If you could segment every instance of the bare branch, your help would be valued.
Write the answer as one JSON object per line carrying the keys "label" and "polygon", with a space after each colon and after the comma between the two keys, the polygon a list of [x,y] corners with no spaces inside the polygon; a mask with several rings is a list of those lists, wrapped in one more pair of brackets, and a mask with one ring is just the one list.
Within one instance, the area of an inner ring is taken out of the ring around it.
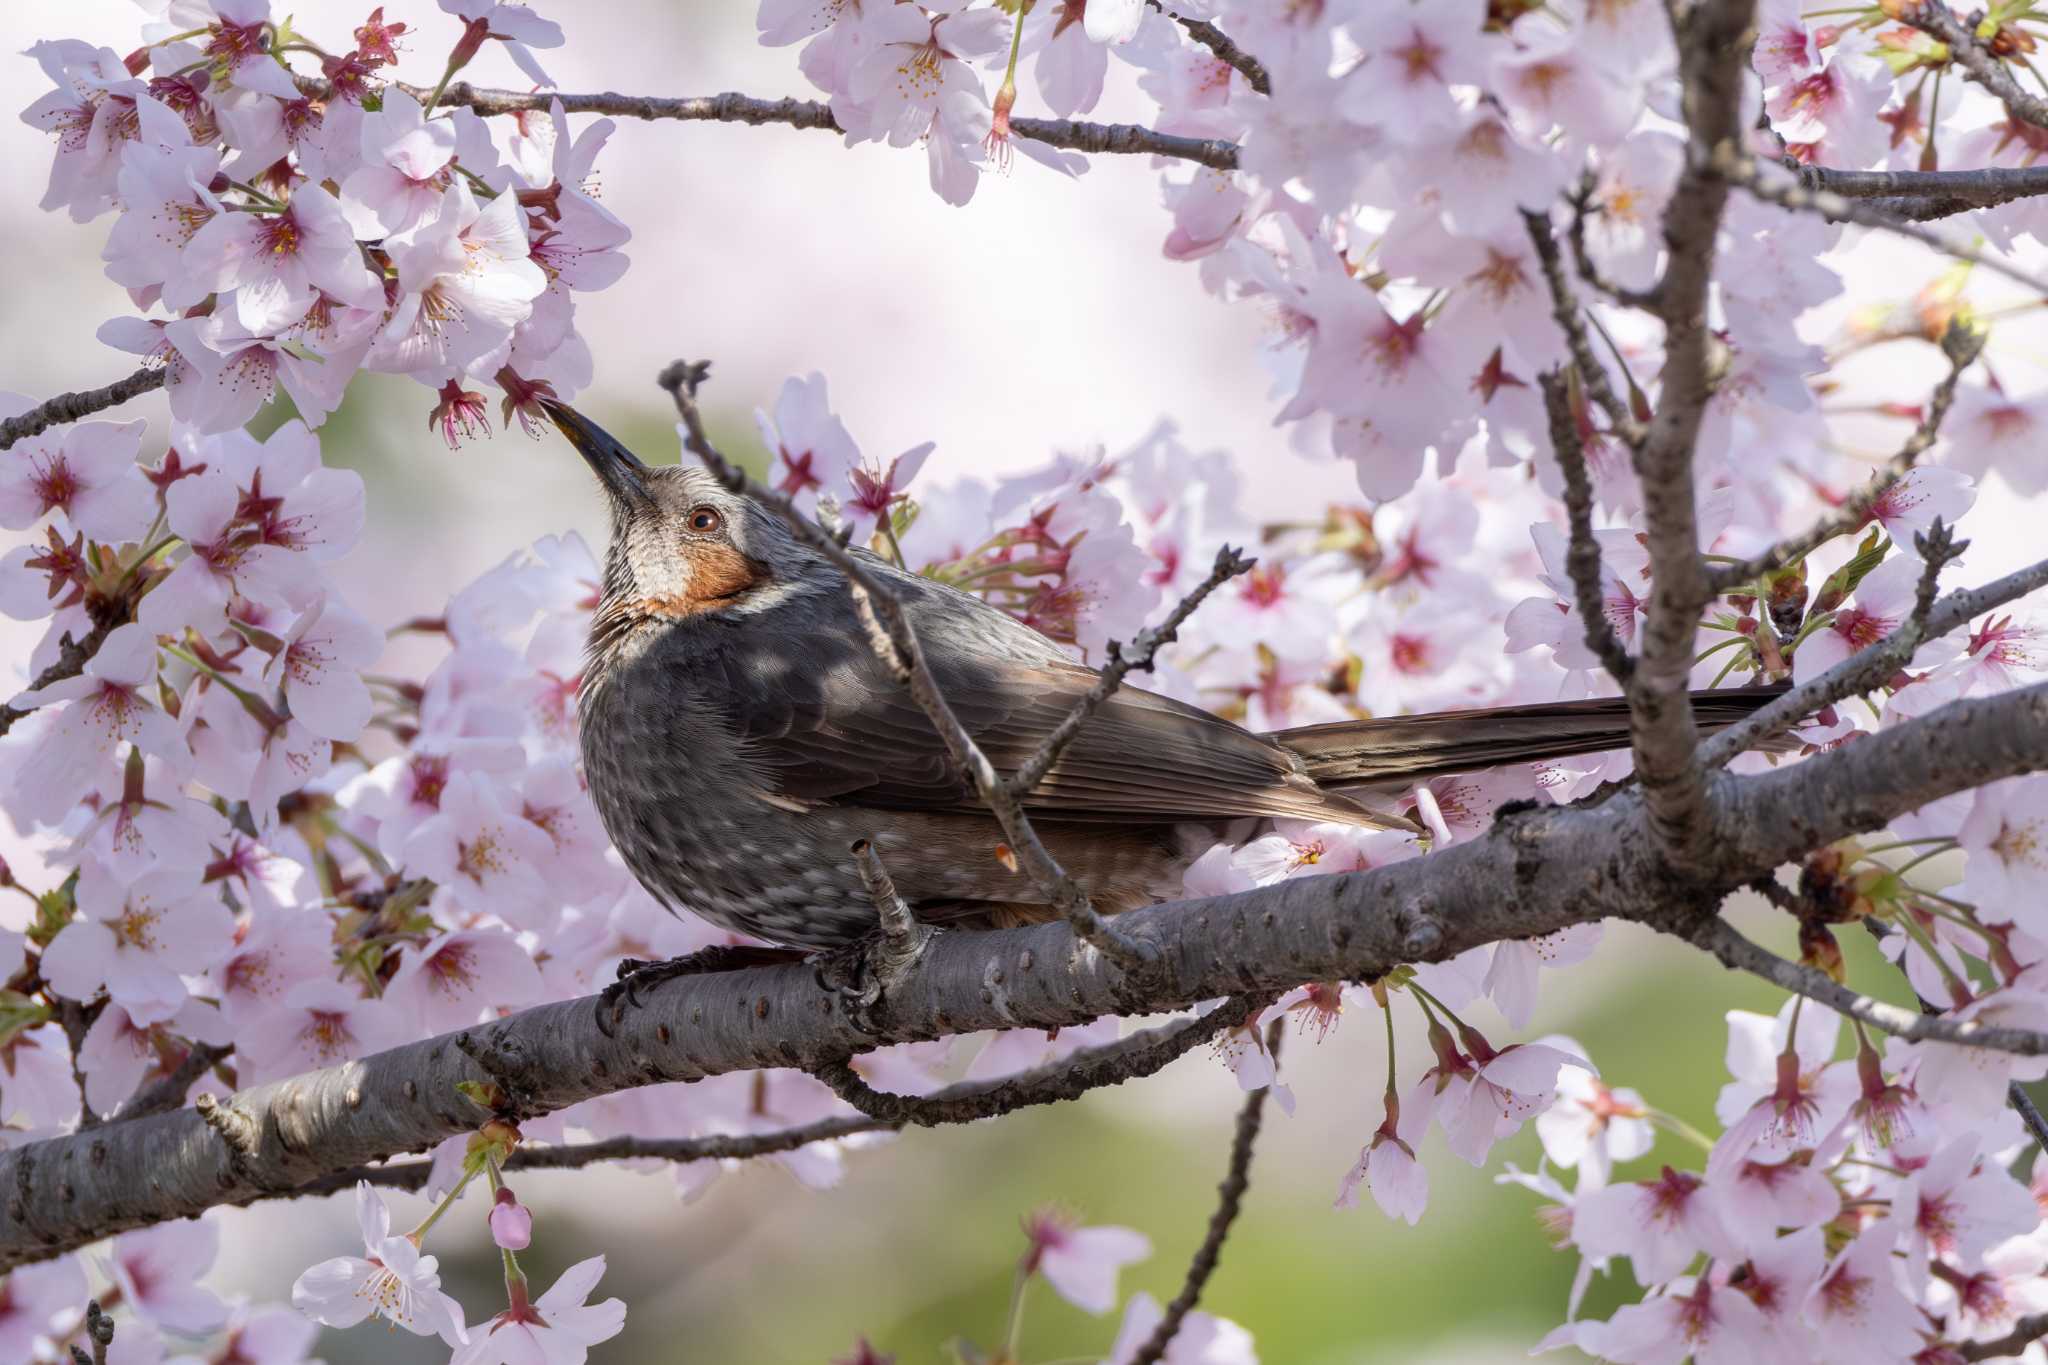
{"label": "bare branch", "polygon": [[1863,486],[1804,531],[1777,544],[1764,553],[1735,564],[1716,567],[1710,575],[1715,593],[1736,589],[1771,571],[1787,566],[1838,535],[1856,531],[1867,523],[1881,499],[1917,465],[1918,458],[1933,445],[1953,404],[1960,377],[1981,353],[1986,335],[1966,322],[1952,319],[1942,337],[1942,348],[1950,362],[1950,370],[1931,392],[1919,423],[1889,461]]}
{"label": "bare branch", "polygon": [[2003,62],[1993,55],[1975,35],[1973,22],[1957,16],[1945,0],[1920,0],[1898,6],[1897,20],[1936,37],[1948,46],[1952,60],[1963,69],[1965,75],[2001,101],[2015,118],[2038,127],[2048,128],[2048,101],[2026,92]]}
{"label": "bare branch", "polygon": [[2048,193],[2048,165],[1931,171],[1869,171],[1801,166],[1798,177],[1808,189],[1864,202],[1866,207],[1889,218],[1926,221],[1991,207]]}
{"label": "bare branch", "polygon": [[1218,552],[1210,574],[1179,602],[1158,627],[1140,630],[1128,655],[1115,640],[1108,643],[1108,659],[1093,686],[1047,735],[1041,744],[1009,778],[1006,789],[1013,798],[1020,801],[1038,786],[1091,716],[1118,690],[1130,671],[1151,671],[1158,649],[1176,640],[1178,630],[1217,586],[1251,569],[1257,563],[1226,544]]}
{"label": "bare branch", "polygon": [[192,1085],[209,1070],[233,1054],[233,1045],[218,1046],[194,1041],[185,1056],[169,1074],[151,1082],[145,1082],[118,1111],[119,1117],[128,1119],[182,1107]]}
{"label": "bare branch", "polygon": [[[2048,767],[2048,683],[1988,697],[1955,702],[1841,748],[1758,775],[1716,779],[1709,863],[1691,880],[1657,856],[1643,794],[1625,789],[1596,804],[1516,809],[1483,834],[1428,855],[1361,873],[1290,879],[1246,892],[1127,912],[1130,931],[1161,946],[1154,969],[1135,975],[1082,946],[1068,923],[938,935],[893,998],[882,1036],[861,1032],[805,965],[760,967],[676,978],[651,987],[611,1037],[600,1031],[593,998],[559,1001],[472,1028],[467,1052],[450,1034],[242,1091],[225,1102],[137,1118],[0,1151],[0,1271],[129,1229],[197,1214],[216,1205],[291,1193],[322,1179],[473,1131],[483,1116],[455,1087],[488,1078],[471,1054],[490,1055],[533,1112],[548,1112],[636,1086],[770,1067],[815,1067],[873,1046],[992,1029],[1071,1027],[1107,1014],[1157,1013],[1243,992],[1286,990],[1304,981],[1373,979],[1406,962],[1444,960],[1474,947],[1616,916],[1669,926],[1672,906],[1708,903],[1819,846],[1884,824],[1943,795]],[[1413,906],[1430,905],[1430,934],[1417,935]]]}
{"label": "bare branch", "polygon": [[[1594,174],[1588,169],[1567,201],[1572,211],[1567,231],[1567,238],[1576,272],[1588,285],[1622,306],[1647,310],[1656,308],[1659,296],[1657,289],[1633,289],[1616,284],[1605,277],[1592,259],[1586,244],[1585,227],[1595,186]],[[1553,296],[1557,292],[1553,282]]]}
{"label": "bare branch", "polygon": [[1257,58],[1246,51],[1212,22],[1185,16],[1168,8],[1158,0],[1147,0],[1148,5],[1173,18],[1194,41],[1206,47],[1219,59],[1240,73],[1255,92],[1269,96],[1272,92],[1269,74]]}
{"label": "bare branch", "polygon": [[868,1117],[891,1126],[938,1126],[967,1123],[1006,1114],[1019,1108],[1076,1099],[1091,1090],[1150,1076],[1196,1047],[1241,1024],[1271,1003],[1272,994],[1233,995],[1208,1014],[1172,1025],[1146,1030],[1000,1081],[957,1085],[924,1097],[874,1090],[845,1059],[825,1063],[812,1071],[842,1099]]}
{"label": "bare branch", "polygon": [[1739,722],[1708,739],[1702,747],[1702,761],[1709,766],[1719,766],[1769,737],[1792,727],[1807,716],[1848,697],[1866,692],[1896,676],[1922,642],[1939,638],[1967,624],[1971,619],[2048,585],[2048,559],[1978,588],[1952,593],[1934,605],[1916,629],[1917,614],[1885,638],[1861,650],[1822,675],[1796,687]]}
{"label": "bare branch", "polygon": [[[483,116],[548,111],[557,100],[567,113],[586,113],[647,120],[731,122],[753,125],[779,124],[801,129],[842,132],[826,103],[792,98],[766,99],[730,92],[707,96],[657,97],[606,92],[582,94],[485,88],[458,81],[440,93],[439,107],[466,107]],[[1015,135],[1061,149],[1093,153],[1154,155],[1186,160],[1224,171],[1237,169],[1238,145],[1227,140],[1178,136],[1135,125],[1110,125],[1069,120],[1012,118],[1009,125]],[[332,97],[332,87],[325,81],[301,76],[297,82],[301,90],[317,98]],[[392,86],[425,103],[432,90],[395,81]]]}
{"label": "bare branch", "polygon": [[1759,200],[1792,210],[1815,212],[1828,219],[1882,231],[1911,240],[1949,256],[2002,275],[2043,294],[2048,294],[2048,281],[2011,264],[2001,256],[1948,240],[1943,235],[1886,213],[1879,208],[1859,205],[1840,195],[1787,178],[1767,177],[1757,162],[1737,152],[1718,156],[1712,169]]}
{"label": "bare branch", "polygon": [[1592,526],[1592,495],[1581,438],[1568,394],[1568,379],[1562,372],[1553,369],[1538,376],[1547,409],[1552,447],[1564,475],[1564,498],[1569,524],[1567,567],[1583,629],[1584,642],[1614,680],[1625,688],[1635,665],[1619,639],[1604,606],[1601,551]]}
{"label": "bare branch", "polygon": [[1690,153],[1662,220],[1669,259],[1656,288],[1657,314],[1666,329],[1660,401],[1644,441],[1631,451],[1641,489],[1651,577],[1650,599],[1629,691],[1633,756],[1656,840],[1668,859],[1680,869],[1702,864],[1711,827],[1689,688],[1701,612],[1713,595],[1700,555],[1693,460],[1703,416],[1725,368],[1725,349],[1708,326],[1707,307],[1715,245],[1728,194],[1728,183],[1703,167],[1743,142],[1742,95],[1753,33],[1754,0],[1704,0],[1672,15],[1680,57],[1681,99]]}
{"label": "bare branch", "polygon": [[2042,1153],[2048,1154],[2048,1122],[2020,1083],[2016,1081],[2008,1086],[2008,1104],[2019,1116]]}
{"label": "bare branch", "polygon": [[163,367],[144,366],[122,379],[98,389],[62,393],[25,412],[0,422],[0,450],[10,449],[17,441],[39,434],[51,426],[75,421],[126,402],[133,398],[163,387],[168,371]]}
{"label": "bare branch", "polygon": [[[659,1160],[680,1164],[702,1160],[747,1160],[865,1133],[896,1131],[896,1126],[860,1115],[840,1115],[800,1126],[763,1133],[661,1139],[628,1137],[555,1145],[520,1145],[502,1164],[505,1171],[575,1169],[610,1161]],[[256,1194],[233,1201],[238,1207],[278,1199],[325,1196],[353,1189],[360,1181],[382,1188],[415,1191],[426,1187],[435,1165],[430,1159],[353,1168],[335,1172],[291,1190]]]}
{"label": "bare branch", "polygon": [[1965,1343],[1958,1348],[1961,1358],[1967,1361],[1996,1360],[2020,1357],[2032,1342],[2048,1336],[2048,1314],[2036,1314],[2020,1319],[2005,1336],[1986,1341]]}
{"label": "bare branch", "polygon": [[1552,301],[1552,314],[1566,340],[1567,350],[1589,395],[1607,415],[1611,429],[1630,447],[1638,446],[1646,434],[1624,398],[1614,390],[1606,369],[1594,349],[1581,313],[1581,306],[1568,284],[1548,214],[1523,210],[1525,226],[1537,252]]}
{"label": "bare branch", "polygon": [[[1131,1365],[1158,1365],[1218,1265],[1222,1245],[1239,1213],[1248,1184],[1251,1161],[1270,1087],[1261,1087],[1247,1095],[1238,1117],[1227,1173],[1218,1188],[1219,1200],[1203,1241],[1193,1257],[1181,1291],[1167,1307],[1160,1322],[1131,1358]],[[1282,1021],[1276,1018],[1268,1026],[1265,1045],[1276,1066],[1283,1039]]]}
{"label": "bare branch", "polygon": [[1688,936],[1693,943],[1717,957],[1725,966],[1750,972],[1782,988],[1909,1041],[1966,1045],[2029,1056],[2048,1054],[2048,1033],[1955,1020],[1883,1002],[1856,992],[1820,972],[1777,956],[1747,939],[1716,914],[1703,919]]}
{"label": "bare branch", "polygon": [[708,376],[709,362],[677,362],[665,369],[657,382],[673,397],[686,431],[685,444],[728,489],[756,500],[780,516],[803,542],[824,555],[846,574],[856,607],[868,622],[870,639],[883,663],[903,681],[940,736],[957,771],[964,775],[999,823],[1010,848],[1026,872],[1083,939],[1120,964],[1134,966],[1154,959],[1157,950],[1126,935],[1098,912],[1084,889],[1064,870],[1038,838],[1019,801],[957,717],[930,670],[908,616],[882,577],[827,533],[804,517],[787,496],[759,484],[710,445],[694,396],[695,388]]}

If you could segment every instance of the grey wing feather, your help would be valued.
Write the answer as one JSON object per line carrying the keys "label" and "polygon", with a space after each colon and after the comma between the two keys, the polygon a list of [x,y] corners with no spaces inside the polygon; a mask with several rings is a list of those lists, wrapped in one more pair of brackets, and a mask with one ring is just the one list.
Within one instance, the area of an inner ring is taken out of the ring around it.
{"label": "grey wing feather", "polygon": [[[727,720],[779,797],[802,802],[843,802],[886,809],[968,811],[984,809],[969,785],[955,775],[930,720],[869,650],[843,590],[805,593],[735,629],[708,625],[693,633],[689,664],[730,709]],[[1025,804],[1074,821],[1170,821],[1259,815],[1348,820],[1374,818],[1348,799],[1321,791],[1291,752],[1205,711],[1126,685],[1097,711]],[[1069,661],[1052,642],[985,604],[931,580],[891,573],[939,684],[962,723],[1001,772],[1020,766],[1095,682],[1095,672]]]}

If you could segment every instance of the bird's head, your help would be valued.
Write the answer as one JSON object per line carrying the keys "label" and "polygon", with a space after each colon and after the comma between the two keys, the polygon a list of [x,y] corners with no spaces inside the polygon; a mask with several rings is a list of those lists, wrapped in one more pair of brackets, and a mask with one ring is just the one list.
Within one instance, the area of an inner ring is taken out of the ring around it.
{"label": "bird's head", "polygon": [[612,535],[596,632],[635,621],[684,619],[710,613],[742,613],[765,604],[776,584],[793,580],[810,557],[775,516],[743,495],[729,491],[708,471],[694,466],[648,467],[621,442],[567,404],[544,399],[544,409],[598,477],[610,503]]}

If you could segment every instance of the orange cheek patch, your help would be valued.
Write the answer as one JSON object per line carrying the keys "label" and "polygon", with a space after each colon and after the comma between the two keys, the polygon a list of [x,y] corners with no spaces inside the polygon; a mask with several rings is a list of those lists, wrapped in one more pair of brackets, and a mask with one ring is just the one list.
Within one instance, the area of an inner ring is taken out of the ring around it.
{"label": "orange cheek patch", "polygon": [[642,598],[632,603],[630,609],[637,614],[672,618],[690,616],[728,602],[768,579],[765,567],[727,544],[690,542],[679,548],[690,569],[686,587],[682,592]]}

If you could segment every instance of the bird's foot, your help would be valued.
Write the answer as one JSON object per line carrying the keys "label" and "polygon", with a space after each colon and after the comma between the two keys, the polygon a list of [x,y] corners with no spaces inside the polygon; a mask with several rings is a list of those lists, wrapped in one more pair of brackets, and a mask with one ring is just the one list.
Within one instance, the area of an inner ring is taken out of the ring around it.
{"label": "bird's foot", "polygon": [[940,930],[912,919],[906,932],[888,933],[880,927],[849,944],[820,953],[812,959],[815,977],[820,988],[833,995],[857,1030],[870,1035],[880,1034],[887,994],[908,978]]}
{"label": "bird's foot", "polygon": [[693,975],[713,974],[760,966],[780,965],[807,960],[810,955],[802,950],[761,945],[715,944],[675,958],[656,962],[625,958],[617,966],[617,980],[600,993],[597,1005],[597,1027],[607,1037],[612,1037],[626,1010],[641,1007],[641,992],[663,981]]}

